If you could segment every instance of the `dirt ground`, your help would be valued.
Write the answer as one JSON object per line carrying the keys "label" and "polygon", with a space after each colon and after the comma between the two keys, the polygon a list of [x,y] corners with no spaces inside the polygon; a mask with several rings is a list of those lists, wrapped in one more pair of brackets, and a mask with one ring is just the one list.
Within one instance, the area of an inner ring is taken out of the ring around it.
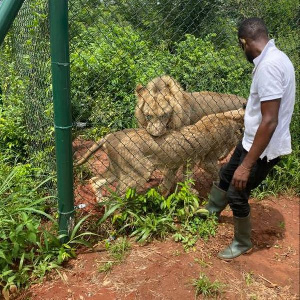
{"label": "dirt ground", "polygon": [[[216,257],[217,253],[230,242],[233,234],[233,227],[231,213],[228,209],[223,212],[216,236],[211,238],[207,242],[199,241],[194,249],[188,252],[184,251],[182,244],[174,242],[171,238],[165,241],[155,241],[144,246],[133,243],[132,248],[123,262],[114,266],[109,273],[99,273],[99,267],[107,258],[107,251],[86,252],[79,254],[77,258],[68,262],[64,268],[60,270],[60,276],[55,272],[41,284],[32,285],[30,289],[19,296],[18,300],[30,299],[35,300],[45,299],[60,300],[113,300],[118,299],[123,300],[137,299],[144,300],[157,299],[180,300],[195,299],[195,288],[192,283],[194,279],[198,278],[200,272],[206,274],[211,281],[218,280],[224,284],[223,291],[218,299],[299,299],[299,198],[295,197],[282,196],[277,198],[271,197],[261,201],[251,199],[254,250],[230,262],[222,261]],[[197,298],[202,300],[202,295]]]}

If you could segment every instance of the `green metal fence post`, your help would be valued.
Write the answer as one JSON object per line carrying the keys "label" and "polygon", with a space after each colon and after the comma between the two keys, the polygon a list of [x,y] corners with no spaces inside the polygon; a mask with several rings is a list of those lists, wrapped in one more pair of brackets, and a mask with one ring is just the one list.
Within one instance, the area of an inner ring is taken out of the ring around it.
{"label": "green metal fence post", "polygon": [[[57,181],[58,188],[59,226],[60,234],[67,234],[69,236],[73,226],[74,206],[73,187],[73,172],[72,149],[71,129],[72,129],[71,109],[70,96],[70,70],[69,47],[68,20],[68,0],[49,0],[50,16],[50,37],[51,51],[52,73],[53,98],[54,106],[54,115],[56,142]],[[63,238],[64,243],[69,238]]]}
{"label": "green metal fence post", "polygon": [[17,15],[24,1],[25,0],[5,0],[1,2],[1,0],[0,1],[0,45],[1,45],[13,21]]}

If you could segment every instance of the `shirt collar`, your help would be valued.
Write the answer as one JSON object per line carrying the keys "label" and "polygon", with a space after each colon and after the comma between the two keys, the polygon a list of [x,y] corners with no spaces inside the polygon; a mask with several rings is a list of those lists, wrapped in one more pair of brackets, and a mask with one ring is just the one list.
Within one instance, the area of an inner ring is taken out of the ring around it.
{"label": "shirt collar", "polygon": [[268,42],[259,56],[256,57],[253,61],[253,62],[255,66],[253,70],[253,74],[254,72],[261,61],[262,61],[266,54],[269,50],[270,49],[275,47],[275,44],[274,39],[269,40]]}

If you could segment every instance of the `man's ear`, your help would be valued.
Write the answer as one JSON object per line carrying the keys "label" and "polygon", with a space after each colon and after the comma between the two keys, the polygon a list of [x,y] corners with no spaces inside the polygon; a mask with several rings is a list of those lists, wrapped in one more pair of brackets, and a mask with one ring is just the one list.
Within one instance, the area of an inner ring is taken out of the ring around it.
{"label": "man's ear", "polygon": [[240,42],[243,46],[245,46],[247,42],[246,43],[246,39],[243,38],[239,38]]}

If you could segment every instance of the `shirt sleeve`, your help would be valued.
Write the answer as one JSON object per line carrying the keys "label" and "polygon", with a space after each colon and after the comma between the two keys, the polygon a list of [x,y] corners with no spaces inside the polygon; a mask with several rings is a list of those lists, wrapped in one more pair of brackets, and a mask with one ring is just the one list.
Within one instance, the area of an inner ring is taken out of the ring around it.
{"label": "shirt sleeve", "polygon": [[283,89],[283,77],[281,72],[278,67],[275,66],[271,64],[266,64],[259,69],[258,84],[258,94],[260,101],[264,101],[277,99],[282,98],[284,90]]}

